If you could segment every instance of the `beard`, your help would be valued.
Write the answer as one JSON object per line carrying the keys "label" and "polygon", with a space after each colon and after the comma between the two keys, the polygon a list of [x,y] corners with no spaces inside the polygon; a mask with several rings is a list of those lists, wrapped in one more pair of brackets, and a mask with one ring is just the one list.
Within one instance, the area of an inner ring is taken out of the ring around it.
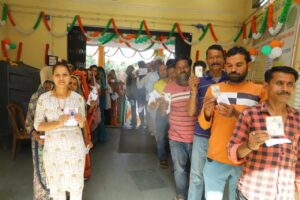
{"label": "beard", "polygon": [[189,73],[185,72],[180,73],[176,78],[176,80],[177,84],[178,84],[182,86],[186,86],[188,85]]}
{"label": "beard", "polygon": [[248,72],[246,71],[245,73],[241,74],[235,73],[231,73],[228,75],[231,82],[236,83],[240,83],[244,81],[246,79]]}

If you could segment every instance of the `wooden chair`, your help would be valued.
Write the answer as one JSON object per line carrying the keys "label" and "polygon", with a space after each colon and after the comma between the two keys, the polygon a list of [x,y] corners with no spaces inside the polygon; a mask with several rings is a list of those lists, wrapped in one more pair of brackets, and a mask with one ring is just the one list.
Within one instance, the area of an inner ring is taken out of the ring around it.
{"label": "wooden chair", "polygon": [[25,116],[24,111],[21,105],[14,103],[10,103],[12,104],[8,104],[6,107],[8,111],[10,121],[12,126],[13,134],[12,153],[12,160],[16,159],[15,158],[17,143],[20,140],[28,140],[30,139],[30,135],[28,134],[27,133],[25,129]]}

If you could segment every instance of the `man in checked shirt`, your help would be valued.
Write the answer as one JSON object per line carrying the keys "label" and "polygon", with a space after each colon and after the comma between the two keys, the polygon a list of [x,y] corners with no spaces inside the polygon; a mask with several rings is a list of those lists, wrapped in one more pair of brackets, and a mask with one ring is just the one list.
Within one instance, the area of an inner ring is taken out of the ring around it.
{"label": "man in checked shirt", "polygon": [[[300,148],[299,144],[300,130],[300,115],[299,111],[291,107],[287,104],[295,90],[296,86],[295,83],[298,78],[298,72],[290,67],[283,66],[281,67],[274,67],[266,71],[265,76],[265,86],[268,96],[267,101],[244,110],[239,117],[235,129],[228,146],[229,157],[235,164],[244,163],[243,171],[238,183],[236,197],[240,200],[294,200],[295,188],[298,192],[298,199],[300,199]],[[291,143],[279,144],[273,146],[267,147],[265,143],[271,136],[266,131],[266,116],[281,116],[284,123],[284,138],[290,139]]]}

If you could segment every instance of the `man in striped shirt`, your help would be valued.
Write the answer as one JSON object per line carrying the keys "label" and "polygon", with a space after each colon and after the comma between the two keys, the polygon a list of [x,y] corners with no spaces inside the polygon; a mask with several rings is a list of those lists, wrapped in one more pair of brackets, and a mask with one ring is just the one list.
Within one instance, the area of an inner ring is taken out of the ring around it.
{"label": "man in striped shirt", "polygon": [[190,67],[191,63],[189,58],[181,57],[175,58],[175,68],[177,76],[175,81],[168,83],[164,91],[165,93],[169,93],[171,96],[169,120],[170,124],[169,132],[169,141],[172,159],[174,167],[174,172],[176,188],[176,195],[175,200],[182,200],[186,199],[188,182],[186,170],[187,162],[191,158],[193,137],[195,125],[196,117],[194,116],[189,116],[187,110],[187,105],[189,100],[190,94],[190,88],[188,84],[188,81],[190,73]]}

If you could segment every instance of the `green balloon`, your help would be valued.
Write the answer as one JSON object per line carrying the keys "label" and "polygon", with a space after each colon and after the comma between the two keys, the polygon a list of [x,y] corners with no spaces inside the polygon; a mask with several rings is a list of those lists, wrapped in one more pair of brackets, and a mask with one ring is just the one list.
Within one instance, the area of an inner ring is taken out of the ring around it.
{"label": "green balloon", "polygon": [[10,43],[9,47],[11,48],[9,49],[16,49],[16,44],[14,43]]}
{"label": "green balloon", "polygon": [[271,53],[272,49],[273,48],[269,45],[264,45],[261,50],[261,53],[266,56],[267,56]]}

